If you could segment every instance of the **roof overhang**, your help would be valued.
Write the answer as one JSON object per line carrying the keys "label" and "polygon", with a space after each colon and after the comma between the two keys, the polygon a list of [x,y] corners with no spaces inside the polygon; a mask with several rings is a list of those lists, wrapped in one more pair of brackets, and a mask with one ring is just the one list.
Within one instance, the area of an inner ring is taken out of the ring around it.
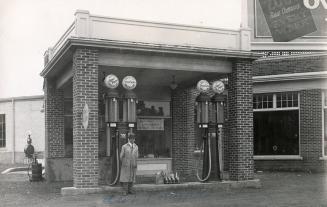
{"label": "roof overhang", "polygon": [[143,52],[163,54],[171,54],[187,56],[204,57],[213,58],[246,59],[255,60],[261,57],[262,54],[248,51],[232,50],[211,48],[197,47],[188,46],[172,45],[151,44],[147,43],[122,41],[110,40],[90,39],[86,38],[76,38],[72,37],[68,38],[62,46],[54,56],[46,65],[43,70],[40,74],[43,77],[54,77],[58,71],[59,71],[68,64],[72,62],[72,59],[75,48],[80,47],[86,47],[97,48],[100,50],[109,50],[124,51]]}

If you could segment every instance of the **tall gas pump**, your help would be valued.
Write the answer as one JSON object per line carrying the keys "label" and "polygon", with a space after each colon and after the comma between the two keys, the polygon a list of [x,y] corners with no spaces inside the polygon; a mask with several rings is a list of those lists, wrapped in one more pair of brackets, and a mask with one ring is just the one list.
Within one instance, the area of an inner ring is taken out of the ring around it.
{"label": "tall gas pump", "polygon": [[222,151],[222,136],[222,132],[224,121],[224,109],[225,95],[221,94],[224,92],[225,87],[223,82],[221,81],[215,81],[212,85],[212,89],[215,93],[215,95],[211,98],[212,104],[213,102],[215,116],[214,117],[215,126],[216,134],[216,142],[217,144],[216,149],[217,165],[217,169],[218,179],[222,179],[223,166]]}
{"label": "tall gas pump", "polygon": [[123,79],[122,84],[125,89],[126,89],[124,93],[123,100],[123,121],[125,124],[126,122],[129,129],[129,133],[133,133],[133,130],[136,126],[136,107],[137,97],[134,91],[133,90],[136,86],[137,84],[136,79],[132,76],[127,76]]}
{"label": "tall gas pump", "polygon": [[[136,125],[136,105],[137,97],[133,90],[136,86],[137,83],[135,78],[132,76],[127,76],[122,80],[122,85],[126,90],[121,98],[116,88],[117,88],[119,84],[119,79],[115,75],[111,74],[104,79],[104,84],[108,89],[104,95],[105,107],[106,137],[107,137],[107,156],[111,157],[111,163],[112,167],[111,174],[111,180],[109,185],[114,185],[118,183],[120,172],[120,149],[121,145],[126,143],[121,143],[120,138],[127,137],[126,135],[118,130],[118,123],[121,126],[126,124],[129,129],[129,133],[132,133]],[[120,101],[122,97],[122,121],[119,116],[119,111]]]}
{"label": "tall gas pump", "polygon": [[120,83],[118,79],[115,75],[111,74],[104,79],[104,85],[108,88],[108,92],[104,94],[105,108],[106,135],[107,139],[107,156],[111,157],[112,169],[111,183],[108,185],[114,185],[118,182],[119,176],[120,167],[119,150],[119,132],[117,129],[117,125],[119,121],[119,94],[116,89]]}
{"label": "tall gas pump", "polygon": [[[199,175],[199,173],[197,170],[197,179],[202,182],[206,181],[209,179],[211,171],[211,153],[210,140],[208,131],[209,123],[209,107],[210,97],[205,93],[208,92],[210,88],[210,84],[205,80],[200,80],[197,84],[197,88],[200,92],[196,99],[197,119],[197,123],[200,130],[200,132],[202,139],[202,143],[200,151],[201,155],[203,152],[203,156],[202,179]],[[199,156],[199,160],[200,158],[202,156]]]}

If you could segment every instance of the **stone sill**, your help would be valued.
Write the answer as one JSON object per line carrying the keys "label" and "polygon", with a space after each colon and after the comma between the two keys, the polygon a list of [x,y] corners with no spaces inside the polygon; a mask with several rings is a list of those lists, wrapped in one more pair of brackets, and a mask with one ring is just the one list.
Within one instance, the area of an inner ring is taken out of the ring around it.
{"label": "stone sill", "polygon": [[303,160],[303,157],[299,155],[265,155],[261,156],[254,156],[254,160]]}
{"label": "stone sill", "polygon": [[319,160],[326,160],[327,162],[327,156],[322,156],[324,157],[320,157]]}

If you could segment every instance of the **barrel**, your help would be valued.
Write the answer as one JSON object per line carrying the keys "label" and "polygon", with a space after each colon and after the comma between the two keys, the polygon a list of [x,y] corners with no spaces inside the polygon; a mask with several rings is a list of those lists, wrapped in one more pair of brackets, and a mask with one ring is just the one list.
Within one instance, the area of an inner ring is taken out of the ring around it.
{"label": "barrel", "polygon": [[33,163],[31,169],[32,173],[32,174],[30,178],[30,181],[41,181],[42,179],[42,164],[36,163],[34,165]]}

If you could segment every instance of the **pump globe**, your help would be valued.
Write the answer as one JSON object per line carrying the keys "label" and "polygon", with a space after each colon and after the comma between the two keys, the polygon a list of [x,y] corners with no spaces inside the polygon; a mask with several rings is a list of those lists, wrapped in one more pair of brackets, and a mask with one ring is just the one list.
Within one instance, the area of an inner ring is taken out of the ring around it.
{"label": "pump globe", "polygon": [[113,74],[109,74],[104,80],[104,82],[105,86],[111,89],[113,89],[117,88],[119,84],[119,80],[118,77]]}
{"label": "pump globe", "polygon": [[202,92],[206,92],[209,91],[210,87],[210,85],[208,81],[204,80],[200,80],[197,84],[197,87],[198,91]]}

